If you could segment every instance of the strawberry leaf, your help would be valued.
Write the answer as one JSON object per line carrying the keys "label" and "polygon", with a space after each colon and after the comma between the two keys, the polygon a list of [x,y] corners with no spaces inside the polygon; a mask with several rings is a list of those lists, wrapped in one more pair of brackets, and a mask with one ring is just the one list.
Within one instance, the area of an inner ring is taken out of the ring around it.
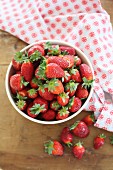
{"label": "strawberry leaf", "polygon": [[65,116],[63,115],[69,114],[68,107],[64,106],[66,107],[62,107],[59,111],[60,116]]}
{"label": "strawberry leaf", "polygon": [[16,98],[20,100],[26,100],[28,98],[25,96],[21,96],[18,92]]}
{"label": "strawberry leaf", "polygon": [[76,121],[70,128],[70,130],[71,130],[75,129],[77,125],[78,125],[80,121]]}
{"label": "strawberry leaf", "polygon": [[27,83],[22,75],[21,80],[21,87],[23,83],[24,86],[26,86],[30,83],[28,81]]}
{"label": "strawberry leaf", "polygon": [[55,90],[56,85],[57,86],[59,86],[58,81],[58,79],[54,78],[49,81],[47,81],[47,83],[48,91],[52,91]]}
{"label": "strawberry leaf", "polygon": [[84,83],[83,82],[82,87],[84,87],[86,89],[92,87],[94,80],[87,80],[86,77],[83,77],[82,79]]}
{"label": "strawberry leaf", "polygon": [[46,65],[46,60],[47,59],[43,58],[42,62],[39,66],[39,69],[37,74],[41,80],[42,78],[45,79],[46,79],[46,73],[45,75]]}
{"label": "strawberry leaf", "polygon": [[17,107],[21,110],[24,106],[26,103],[26,101],[22,100],[18,100],[16,103]]}
{"label": "strawberry leaf", "polygon": [[46,42],[44,45],[44,48],[45,50],[52,49],[52,44],[50,42]]}
{"label": "strawberry leaf", "polygon": [[49,142],[48,140],[48,142],[44,144],[45,150],[45,152],[49,154],[49,155],[53,153],[52,152],[54,149],[53,145],[54,147],[54,142],[50,140]]}
{"label": "strawberry leaf", "polygon": [[65,50],[63,51],[61,51],[61,55],[64,55],[62,56],[67,55],[70,53]]}
{"label": "strawberry leaf", "polygon": [[43,105],[38,104],[34,104],[30,109],[31,113],[37,115],[40,113],[40,112],[45,110],[45,104]]}
{"label": "strawberry leaf", "polygon": [[30,57],[30,61],[32,62],[37,61],[41,58],[42,55],[41,54],[39,51],[35,51]]}
{"label": "strawberry leaf", "polygon": [[21,52],[16,52],[15,57],[14,55],[14,60],[19,63],[23,63],[25,59],[29,58],[24,54]]}

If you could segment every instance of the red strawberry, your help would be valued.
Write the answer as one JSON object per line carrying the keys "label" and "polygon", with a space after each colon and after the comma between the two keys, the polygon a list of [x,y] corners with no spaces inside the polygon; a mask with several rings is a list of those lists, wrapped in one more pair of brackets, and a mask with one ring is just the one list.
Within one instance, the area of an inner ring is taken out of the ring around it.
{"label": "red strawberry", "polygon": [[67,61],[60,57],[56,56],[50,56],[47,60],[47,64],[51,63],[55,63],[60,66],[60,67],[64,69],[68,67],[68,65],[69,65]]}
{"label": "red strawberry", "polygon": [[48,109],[48,102],[44,99],[40,97],[37,97],[33,102],[33,104],[39,104],[40,106],[44,106],[44,109],[40,112],[42,113],[47,111]]}
{"label": "red strawberry", "polygon": [[17,70],[17,71],[21,69],[21,67],[24,57],[22,52],[17,52],[12,60],[12,64],[15,70]]}
{"label": "red strawberry", "polygon": [[86,64],[82,64],[78,67],[80,68],[80,72],[83,79],[84,77],[88,80],[93,80],[93,75],[90,67]]}
{"label": "red strawberry", "polygon": [[26,109],[27,105],[26,101],[22,100],[18,100],[16,103],[17,107],[22,111],[24,111]]}
{"label": "red strawberry", "polygon": [[75,83],[75,82],[71,80],[67,83],[66,83],[65,87],[65,91],[68,92],[69,92],[69,96],[71,97],[75,94],[78,84],[79,83]]}
{"label": "red strawberry", "polygon": [[20,62],[18,62],[14,59],[12,59],[12,64],[15,70],[20,70],[21,68],[22,63]]}
{"label": "red strawberry", "polygon": [[84,122],[89,126],[93,125],[95,121],[95,119],[94,114],[90,114],[88,115],[81,120]]}
{"label": "red strawberry", "polygon": [[34,99],[38,96],[38,94],[37,90],[32,88],[33,89],[30,89],[26,92],[28,92],[28,96],[29,98]]}
{"label": "red strawberry", "polygon": [[44,73],[46,73],[46,77],[49,78],[60,78],[64,77],[64,71],[63,70],[58,64],[54,63],[49,63],[51,64],[47,64],[46,68],[46,72]]}
{"label": "red strawberry", "polygon": [[67,55],[63,56],[63,59],[67,61],[69,65],[68,66],[67,68],[72,68],[70,67],[74,66],[74,57],[71,55]]}
{"label": "red strawberry", "polygon": [[66,52],[71,55],[75,55],[75,53],[76,53],[74,48],[66,46],[61,46],[58,48],[62,51],[60,52]]}
{"label": "red strawberry", "polygon": [[43,57],[45,54],[44,50],[41,46],[37,44],[37,45],[32,46],[28,51],[28,56],[30,56],[36,51],[40,52]]}
{"label": "red strawberry", "polygon": [[79,83],[82,82],[81,76],[79,71],[76,69],[71,69],[70,72],[72,81],[73,79],[74,81]]}
{"label": "red strawberry", "polygon": [[69,71],[64,71],[64,75],[65,74],[63,78],[62,76],[62,82],[67,83],[70,81],[71,77],[71,75],[67,72]]}
{"label": "red strawberry", "polygon": [[28,107],[27,108],[27,113],[30,117],[35,118],[41,113],[43,113],[46,109],[45,110],[45,105],[43,104],[44,105],[38,104],[34,103],[36,104],[32,103],[30,103]]}
{"label": "red strawberry", "polygon": [[69,97],[68,93],[62,92],[64,93],[60,93],[57,97],[57,100],[60,105],[63,106],[67,105],[69,101]]}
{"label": "red strawberry", "polygon": [[10,86],[11,93],[15,95],[17,92],[17,91]]}
{"label": "red strawberry", "polygon": [[61,141],[69,147],[72,146],[73,136],[70,132],[70,131],[69,127],[65,127],[65,129],[64,127],[61,133],[61,136],[60,137]]}
{"label": "red strawberry", "polygon": [[65,106],[66,107],[62,107],[58,112],[56,116],[57,121],[58,120],[62,120],[65,119],[69,116],[69,112],[67,107]]}
{"label": "red strawberry", "polygon": [[33,76],[34,70],[33,64],[29,61],[27,61],[23,63],[21,67],[21,73],[23,77],[24,75],[24,79],[28,82],[30,82],[31,81]]}
{"label": "red strawberry", "polygon": [[22,90],[25,86],[26,84],[27,86],[27,81],[25,84],[23,77],[19,74],[14,74],[16,75],[12,75],[10,78],[10,85],[13,90],[18,91]]}
{"label": "red strawberry", "polygon": [[81,108],[82,104],[82,103],[80,99],[74,96],[71,98],[70,97],[69,103],[69,107],[68,105],[69,109],[70,112],[75,112],[79,110]]}
{"label": "red strawberry", "polygon": [[56,115],[55,111],[54,111],[50,109],[49,110],[48,109],[46,113],[45,111],[42,115],[42,118],[48,121],[53,120],[55,119]]}
{"label": "red strawberry", "polygon": [[56,79],[52,79],[49,81],[47,81],[47,85],[48,91],[49,91],[54,94],[59,94],[63,92],[64,92],[64,88],[62,82],[60,80]]}
{"label": "red strawberry", "polygon": [[70,131],[71,129],[73,133],[75,136],[81,137],[79,138],[84,138],[88,136],[89,134],[89,130],[87,125],[82,121],[77,121],[70,127]]}
{"label": "red strawberry", "polygon": [[50,106],[51,109],[55,111],[56,111],[61,107],[57,101],[56,100],[52,100],[54,101],[51,101]]}
{"label": "red strawberry", "polygon": [[44,78],[41,74],[40,76],[40,70],[39,72],[40,68],[39,66],[38,66],[35,71],[35,77],[38,79],[44,80]]}
{"label": "red strawberry", "polygon": [[18,92],[18,94],[22,97],[26,98],[27,100],[28,95],[28,91],[27,93],[28,89],[29,88],[24,88],[24,89]]}
{"label": "red strawberry", "polygon": [[82,59],[77,56],[74,56],[74,63],[77,67],[78,66],[80,65],[82,61],[80,60]]}
{"label": "red strawberry", "polygon": [[85,149],[81,142],[76,143],[73,147],[72,150],[72,151],[74,155],[77,159],[82,159],[83,156],[85,152]]}
{"label": "red strawberry", "polygon": [[98,135],[96,138],[95,136],[94,143],[94,148],[97,149],[98,149],[104,145],[106,136],[103,134]]}
{"label": "red strawberry", "polygon": [[46,100],[50,101],[53,100],[55,95],[49,91],[47,90],[49,89],[44,87],[46,86],[42,85],[41,85],[38,90],[40,96]]}
{"label": "red strawberry", "polygon": [[64,149],[62,145],[61,146],[60,142],[56,141],[57,140],[51,141],[52,140],[49,141],[44,144],[45,149],[45,153],[46,151],[49,155],[53,154],[52,155],[62,156],[63,155]]}
{"label": "red strawberry", "polygon": [[75,93],[76,97],[81,98],[79,99],[84,99],[88,97],[89,93],[88,90],[81,86],[83,85],[79,84]]}
{"label": "red strawberry", "polygon": [[37,89],[39,87],[40,81],[35,77],[34,76],[30,82],[30,86],[35,89]]}

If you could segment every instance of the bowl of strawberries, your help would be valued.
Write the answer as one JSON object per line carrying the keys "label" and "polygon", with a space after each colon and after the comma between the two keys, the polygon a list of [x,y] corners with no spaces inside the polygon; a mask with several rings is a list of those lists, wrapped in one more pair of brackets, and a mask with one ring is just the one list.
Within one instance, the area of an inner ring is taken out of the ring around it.
{"label": "bowl of strawberries", "polygon": [[94,74],[92,66],[87,56],[78,48],[73,45],[63,41],[55,40],[44,40],[31,44],[27,46],[20,51],[15,54],[7,70],[5,83],[7,95],[11,103],[18,113],[19,112],[22,116],[34,122],[44,124],[55,124],[62,123],[73,118],[80,113],[84,109],[92,95],[93,91],[94,78]]}

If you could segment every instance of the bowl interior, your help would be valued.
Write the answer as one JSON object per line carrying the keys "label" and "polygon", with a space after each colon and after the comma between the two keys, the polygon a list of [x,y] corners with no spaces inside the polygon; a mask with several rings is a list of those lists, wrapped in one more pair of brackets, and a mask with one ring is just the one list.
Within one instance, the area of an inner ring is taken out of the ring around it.
{"label": "bowl interior", "polygon": [[[87,99],[80,109],[75,113],[74,113],[70,116],[67,118],[62,120],[52,121],[43,121],[36,119],[30,117],[20,110],[19,110],[14,101],[12,97],[12,96],[9,84],[9,80],[11,75],[14,74],[14,70],[12,65],[12,61],[9,65],[6,75],[5,85],[6,89],[6,92],[9,99],[14,108],[23,116],[28,119],[34,122],[44,124],[56,124],[65,122],[73,118],[81,112],[85,107],[88,103],[92,95],[93,91],[93,86],[91,87],[89,95]],[[55,44],[68,46],[73,47],[76,51],[77,55],[80,57],[83,62],[89,65],[93,74],[93,80],[94,78],[94,72],[91,64],[89,60],[85,54],[78,48],[73,45],[70,44],[62,41],[54,40],[44,40],[42,41],[37,42],[39,43],[34,43],[30,45],[29,45],[21,50],[21,52],[23,52],[27,50],[32,46],[36,44],[39,44],[44,42],[48,42],[48,41],[55,45]]]}

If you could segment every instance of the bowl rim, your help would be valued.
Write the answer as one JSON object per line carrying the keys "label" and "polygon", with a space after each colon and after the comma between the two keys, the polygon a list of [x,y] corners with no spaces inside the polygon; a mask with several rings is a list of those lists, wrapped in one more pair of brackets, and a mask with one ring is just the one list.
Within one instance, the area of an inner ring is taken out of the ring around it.
{"label": "bowl rim", "polygon": [[[44,121],[32,118],[20,110],[19,109],[16,105],[10,93],[12,92],[10,92],[9,81],[9,76],[10,70],[12,67],[12,62],[10,62],[10,63],[7,70],[6,75],[5,82],[5,86],[6,92],[10,102],[17,112],[18,112],[24,117],[33,122],[41,124],[58,124],[63,123],[72,119],[77,115],[83,111],[83,110],[88,103],[93,93],[94,87],[94,81],[93,81],[93,85],[92,86],[88,97],[85,102],[82,106],[78,111],[74,113],[70,116],[65,119],[61,120],[51,121]],[[94,80],[94,71],[91,63],[87,56],[77,47],[73,45],[70,43],[63,41],[58,40],[54,40],[48,39],[50,40],[41,40],[37,42],[31,43],[33,44],[28,45],[21,50],[20,51],[20,52],[24,52],[25,51],[31,47],[35,45],[47,42],[51,42],[53,44],[64,45],[72,47],[84,57],[91,69],[93,76],[93,80]]]}

